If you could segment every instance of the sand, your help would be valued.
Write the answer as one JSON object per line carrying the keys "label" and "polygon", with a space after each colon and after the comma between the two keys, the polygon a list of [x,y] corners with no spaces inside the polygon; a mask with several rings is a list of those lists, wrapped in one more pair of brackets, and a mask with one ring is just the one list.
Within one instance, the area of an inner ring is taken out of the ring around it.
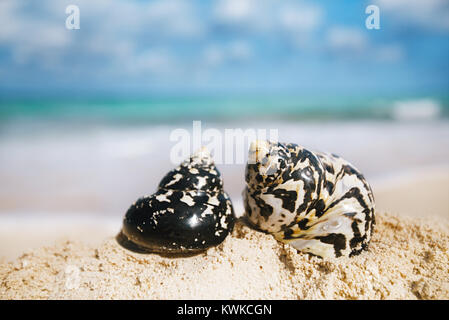
{"label": "sand", "polygon": [[376,208],[389,212],[397,214],[418,217],[428,216],[449,218],[449,166],[430,166],[420,169],[406,172],[396,177],[385,179],[378,183],[372,182],[376,204]]}
{"label": "sand", "polygon": [[277,242],[271,236],[254,231],[238,223],[233,233],[224,243],[201,254],[192,257],[172,258],[151,254],[138,254],[124,249],[111,237],[98,246],[88,245],[82,242],[64,241],[51,246],[29,251],[14,261],[0,264],[0,298],[5,299],[234,299],[449,299],[449,235],[446,222],[429,219],[408,218],[379,212],[377,216],[378,223],[369,250],[356,257],[325,260],[297,252],[289,246]]}

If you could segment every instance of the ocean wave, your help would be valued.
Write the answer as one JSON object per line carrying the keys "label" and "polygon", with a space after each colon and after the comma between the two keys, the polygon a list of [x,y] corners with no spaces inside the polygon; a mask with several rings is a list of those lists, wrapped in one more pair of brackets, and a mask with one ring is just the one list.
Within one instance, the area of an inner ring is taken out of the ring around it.
{"label": "ocean wave", "polygon": [[400,121],[423,120],[429,120],[438,118],[441,114],[442,108],[441,104],[437,101],[433,99],[417,99],[415,100],[406,100],[396,101],[393,105],[392,114],[393,118]]}

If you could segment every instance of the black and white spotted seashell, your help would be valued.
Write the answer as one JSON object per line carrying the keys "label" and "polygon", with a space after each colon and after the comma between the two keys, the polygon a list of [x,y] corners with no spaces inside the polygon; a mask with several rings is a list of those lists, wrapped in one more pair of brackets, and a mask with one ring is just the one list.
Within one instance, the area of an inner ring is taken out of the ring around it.
{"label": "black and white spotted seashell", "polygon": [[158,253],[195,253],[220,244],[233,229],[235,218],[233,207],[230,199],[223,189],[223,183],[219,172],[215,166],[211,157],[206,148],[202,148],[165,176],[161,181],[156,193],[139,199],[128,209],[123,222],[122,235],[130,242],[141,250]]}
{"label": "black and white spotted seashell", "polygon": [[375,223],[374,200],[371,188],[361,173],[350,163],[336,155],[310,151],[298,145],[256,140],[250,147],[248,162],[245,173],[247,185],[243,193],[245,209],[245,220],[256,229],[272,234],[279,241],[288,243],[300,251],[309,253],[322,257],[336,257],[357,255],[368,247]]}

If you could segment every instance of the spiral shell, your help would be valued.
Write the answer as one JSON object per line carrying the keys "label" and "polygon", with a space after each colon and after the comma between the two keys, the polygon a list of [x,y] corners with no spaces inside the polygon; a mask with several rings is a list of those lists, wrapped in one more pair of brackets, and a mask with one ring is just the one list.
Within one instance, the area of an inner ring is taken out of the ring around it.
{"label": "spiral shell", "polygon": [[220,244],[233,229],[235,219],[233,207],[230,199],[223,189],[223,183],[219,172],[216,168],[207,149],[202,148],[165,176],[161,181],[156,193],[139,199],[128,209],[123,222],[122,234],[131,242],[139,248],[145,251],[160,253],[185,253],[202,251],[212,246]]}
{"label": "spiral shell", "polygon": [[245,220],[254,227],[271,234],[279,241],[288,243],[298,250],[325,258],[357,255],[368,247],[375,223],[374,200],[371,188],[363,176],[353,165],[336,155],[310,151],[296,144],[277,143],[266,141],[255,141],[250,147],[248,162],[245,175],[247,186],[243,193],[245,209]]}

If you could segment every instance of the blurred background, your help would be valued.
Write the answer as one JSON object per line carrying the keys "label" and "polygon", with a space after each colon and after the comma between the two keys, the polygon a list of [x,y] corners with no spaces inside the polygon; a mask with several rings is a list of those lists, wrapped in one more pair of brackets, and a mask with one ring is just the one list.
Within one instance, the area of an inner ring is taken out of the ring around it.
{"label": "blurred background", "polygon": [[[48,0],[36,1],[0,0],[0,259],[11,259],[27,249],[49,243],[62,237],[94,242],[115,234],[129,205],[140,196],[153,193],[160,180],[175,164],[170,162],[170,151],[174,144],[169,135],[177,127],[192,131],[193,120],[201,120],[203,129],[277,129],[281,141],[298,143],[310,149],[334,152],[346,158],[362,171],[374,188],[378,210],[413,216],[449,218],[449,1],[440,0],[301,1],[239,0],[202,1]],[[218,165],[237,211],[241,213],[244,164]],[[66,29],[67,5],[79,6],[80,29]],[[365,11],[370,4],[379,7],[380,29],[367,29],[365,22],[369,15]]]}

